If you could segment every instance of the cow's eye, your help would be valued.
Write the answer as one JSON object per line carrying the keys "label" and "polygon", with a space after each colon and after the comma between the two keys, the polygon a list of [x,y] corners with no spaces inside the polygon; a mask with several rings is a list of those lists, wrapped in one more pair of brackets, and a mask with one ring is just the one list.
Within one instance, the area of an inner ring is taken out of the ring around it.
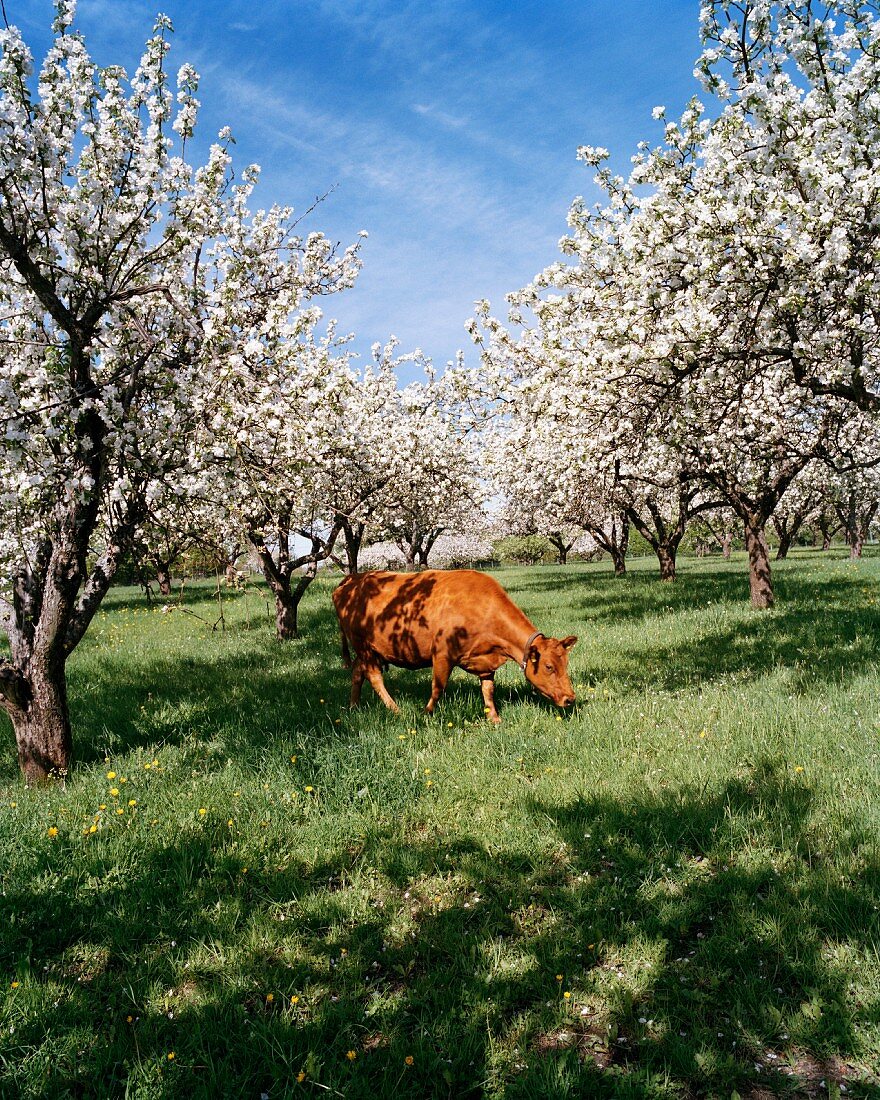
{"label": "cow's eye", "polygon": [[548,672],[552,673],[556,670],[555,669],[553,665],[549,663],[545,663],[545,667]]}

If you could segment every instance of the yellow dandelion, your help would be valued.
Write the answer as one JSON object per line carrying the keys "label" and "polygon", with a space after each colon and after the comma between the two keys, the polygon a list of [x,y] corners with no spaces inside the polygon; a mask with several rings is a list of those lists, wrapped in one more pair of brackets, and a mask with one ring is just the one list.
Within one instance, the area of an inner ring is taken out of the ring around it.
{"label": "yellow dandelion", "polygon": [[796,766],[794,770],[795,770],[796,773],[800,773],[804,771],[804,770],[803,766]]}
{"label": "yellow dandelion", "polygon": [[300,999],[298,995],[293,995],[290,999],[291,1004],[294,1005],[298,1004]]}
{"label": "yellow dandelion", "polygon": [[558,982],[562,982],[563,978],[563,974],[557,974],[556,977],[556,981]]}
{"label": "yellow dandelion", "polygon": [[207,812],[207,808],[201,807],[203,808],[199,808],[198,813],[200,816],[204,816]]}
{"label": "yellow dandelion", "polygon": [[231,817],[227,822],[228,827],[232,827],[234,823],[233,819]]}
{"label": "yellow dandelion", "polygon": [[306,793],[312,793],[315,789],[311,786],[305,786],[305,788],[304,789]]}
{"label": "yellow dandelion", "polygon": [[126,1022],[130,1024],[134,1021],[132,1015],[127,1015],[126,1020]]}
{"label": "yellow dandelion", "polygon": [[106,775],[107,780],[112,780],[116,778],[116,774],[115,771],[108,771]]}
{"label": "yellow dandelion", "polygon": [[324,704],[325,702],[325,700],[323,698],[319,700],[320,704]]}
{"label": "yellow dandelion", "polygon": [[100,804],[99,805],[99,810],[102,811],[106,809],[106,804],[102,803]]}
{"label": "yellow dandelion", "polygon": [[346,1056],[349,1061],[353,1061],[357,1058],[357,1054],[355,1050],[347,1050]]}
{"label": "yellow dandelion", "polygon": [[167,1055],[167,1060],[172,1062],[175,1058],[175,1053],[174,1051],[170,1051]]}
{"label": "yellow dandelion", "polygon": [[432,787],[433,785],[433,781],[431,780],[427,780],[426,783],[426,787]]}
{"label": "yellow dandelion", "polygon": [[407,1055],[404,1060],[405,1064],[408,1066],[412,1066],[414,1063],[414,1057],[411,1055]]}
{"label": "yellow dandelion", "polygon": [[10,984],[10,988],[15,989],[19,987],[21,982],[17,981],[12,981]]}
{"label": "yellow dandelion", "polygon": [[137,800],[133,799],[130,799],[128,803],[129,807],[135,807],[137,804]]}
{"label": "yellow dandelion", "polygon": [[565,1000],[569,1000],[571,996],[571,994],[568,990],[563,993],[563,997]]}
{"label": "yellow dandelion", "polygon": [[274,994],[270,992],[266,996],[266,1001],[269,1005],[270,1004],[274,1001]]}
{"label": "yellow dandelion", "polygon": [[306,1072],[301,1070],[296,1076],[297,1083],[302,1083],[306,1076]]}
{"label": "yellow dandelion", "polygon": [[297,755],[291,755],[290,759],[292,763],[296,763],[297,759]]}
{"label": "yellow dandelion", "polygon": [[93,824],[94,825],[91,825],[89,829],[89,833],[93,834],[97,832],[97,825]]}
{"label": "yellow dandelion", "polygon": [[48,828],[48,836],[53,838],[57,836],[59,831],[57,827],[53,826]]}
{"label": "yellow dandelion", "polygon": [[120,815],[124,814],[124,808],[120,807],[116,809],[116,815]]}
{"label": "yellow dandelion", "polygon": [[114,787],[109,790],[110,795],[114,797],[118,796],[119,792],[118,788]]}

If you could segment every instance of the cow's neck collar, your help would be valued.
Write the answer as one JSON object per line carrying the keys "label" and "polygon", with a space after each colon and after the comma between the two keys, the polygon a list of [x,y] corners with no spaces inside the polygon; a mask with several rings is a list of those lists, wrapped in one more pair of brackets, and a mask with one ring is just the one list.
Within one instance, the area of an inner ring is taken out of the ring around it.
{"label": "cow's neck collar", "polygon": [[545,636],[539,631],[534,631],[528,638],[524,646],[522,658],[520,662],[520,666],[524,674],[531,646],[537,637]]}

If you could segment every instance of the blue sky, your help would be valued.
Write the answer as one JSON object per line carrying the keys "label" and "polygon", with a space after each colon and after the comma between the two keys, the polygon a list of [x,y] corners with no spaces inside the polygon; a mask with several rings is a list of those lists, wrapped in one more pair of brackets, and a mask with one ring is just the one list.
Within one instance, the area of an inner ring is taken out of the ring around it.
{"label": "blue sky", "polygon": [[[697,91],[692,65],[699,51],[697,0],[254,0],[79,0],[77,23],[99,63],[122,63],[132,72],[157,10],[170,15],[175,27],[172,67],[191,61],[202,74],[199,136],[206,146],[227,123],[237,137],[236,164],[262,164],[259,204],[287,203],[304,210],[317,195],[336,187],[307,223],[346,245],[365,228],[364,268],[356,288],[323,303],[365,355],[374,341],[396,334],[405,350],[419,345],[441,366],[461,346],[474,359],[463,326],[477,298],[489,298],[500,314],[505,292],[518,288],[555,258],[569,203],[577,193],[596,198],[591,172],[574,159],[578,144],[603,145],[612,151],[612,165],[624,173],[638,140],[660,141],[663,125],[651,119],[651,107],[663,103],[674,116]],[[6,11],[39,56],[47,44],[53,8],[49,0],[6,0]]]}

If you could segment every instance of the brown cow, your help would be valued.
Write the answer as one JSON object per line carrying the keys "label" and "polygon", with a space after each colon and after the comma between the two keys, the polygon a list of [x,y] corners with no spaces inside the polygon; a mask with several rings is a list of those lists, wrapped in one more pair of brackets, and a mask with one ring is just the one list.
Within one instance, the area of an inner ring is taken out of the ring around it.
{"label": "brown cow", "polygon": [[[366,677],[385,705],[396,713],[399,709],[384,685],[381,670],[389,664],[414,669],[432,665],[432,691],[426,710],[432,714],[455,665],[480,678],[487,717],[495,723],[501,722],[494,701],[494,674],[508,659],[518,662],[529,682],[561,708],[576,701],[567,670],[569,652],[577,639],[572,636],[559,640],[541,635],[493,577],[471,570],[429,570],[413,575],[377,571],[347,577],[332,594],[342,634],[342,650],[345,663],[352,666],[351,707],[358,705],[363,682]],[[356,655],[352,665],[349,645]]]}

